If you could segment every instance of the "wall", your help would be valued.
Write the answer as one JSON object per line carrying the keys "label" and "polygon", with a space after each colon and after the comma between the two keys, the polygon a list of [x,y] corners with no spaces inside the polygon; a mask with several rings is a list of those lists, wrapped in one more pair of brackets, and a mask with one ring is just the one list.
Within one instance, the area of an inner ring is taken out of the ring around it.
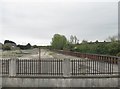
{"label": "wall", "polygon": [[75,79],[70,78],[66,79],[68,78],[64,79],[66,78],[12,78],[4,77],[2,82],[2,86],[5,87],[117,87],[118,85],[118,79],[116,78],[105,78],[101,79],[103,78],[100,79],[96,78],[92,79],[88,78],[87,79],[83,78],[84,79],[80,78],[82,79],[77,78],[79,79],[73,78]]}

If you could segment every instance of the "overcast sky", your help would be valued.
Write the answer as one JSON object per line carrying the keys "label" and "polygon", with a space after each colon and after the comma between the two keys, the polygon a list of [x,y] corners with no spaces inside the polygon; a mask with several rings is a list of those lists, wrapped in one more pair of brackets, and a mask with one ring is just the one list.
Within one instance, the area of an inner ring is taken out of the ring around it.
{"label": "overcast sky", "polygon": [[69,39],[70,35],[76,35],[77,37],[81,42],[84,38],[84,40],[93,41],[97,40],[102,41],[109,37],[110,36],[117,35],[118,33],[118,0],[106,0],[102,1],[96,0],[89,0],[89,2],[86,0],[84,2],[81,0],[53,0],[4,0],[0,3],[0,42],[4,43],[2,42],[5,40],[10,40],[14,41],[19,44],[24,44],[31,43],[33,46],[34,44],[41,45],[49,45],[54,34],[58,33],[64,35]]}

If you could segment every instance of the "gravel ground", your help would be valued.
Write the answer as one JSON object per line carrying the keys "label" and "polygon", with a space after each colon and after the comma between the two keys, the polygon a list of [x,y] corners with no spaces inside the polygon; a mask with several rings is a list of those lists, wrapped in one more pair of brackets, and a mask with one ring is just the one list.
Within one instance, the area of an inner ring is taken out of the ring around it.
{"label": "gravel ground", "polygon": [[20,57],[16,57],[18,58],[25,59],[39,59],[39,54],[40,56],[40,58],[54,58],[52,57],[54,56],[50,55],[50,51],[49,50],[41,49],[40,51],[40,55],[39,53],[39,49],[35,48],[37,49],[27,50],[22,50],[22,53],[26,53]]}
{"label": "gravel ground", "polygon": [[58,59],[80,59],[82,58],[72,56],[60,54],[59,53],[51,52],[51,53],[53,57],[53,58]]}
{"label": "gravel ground", "polygon": [[[42,59],[46,58],[50,58],[61,59],[69,58],[70,59],[78,59],[78,57],[75,57],[67,55],[60,54],[53,52],[50,51],[46,49],[41,49],[40,52],[40,58],[44,58]],[[23,55],[25,56],[19,57],[17,58],[34,58],[32,59],[36,58],[34,59],[39,58],[39,50],[38,49],[34,49],[33,52],[34,53]]]}

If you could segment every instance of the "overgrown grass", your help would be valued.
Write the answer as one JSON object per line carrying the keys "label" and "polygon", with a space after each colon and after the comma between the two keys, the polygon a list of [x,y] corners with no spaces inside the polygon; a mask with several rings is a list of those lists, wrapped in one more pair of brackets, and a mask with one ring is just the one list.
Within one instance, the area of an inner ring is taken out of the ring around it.
{"label": "overgrown grass", "polygon": [[53,52],[49,52],[49,55],[53,55],[54,53]]}
{"label": "overgrown grass", "polygon": [[30,50],[15,50],[5,51],[1,51],[0,56],[0,58],[6,58],[17,57],[21,57],[28,54],[31,54],[36,51],[32,49]]}

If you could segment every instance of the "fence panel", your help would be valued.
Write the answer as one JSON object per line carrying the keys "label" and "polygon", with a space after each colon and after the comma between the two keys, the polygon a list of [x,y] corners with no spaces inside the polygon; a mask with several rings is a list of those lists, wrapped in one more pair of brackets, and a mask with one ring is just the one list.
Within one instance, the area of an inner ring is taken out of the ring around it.
{"label": "fence panel", "polygon": [[52,75],[50,76],[55,75],[62,75],[63,74],[62,71],[62,60],[56,59],[58,60],[54,59],[45,59],[41,60],[35,59],[21,59],[23,60],[20,59],[18,60],[17,61],[17,68],[18,72],[17,70],[17,75]]}
{"label": "fence panel", "polygon": [[9,75],[9,59],[2,59],[0,60],[2,67],[1,65],[2,69],[1,67],[2,71],[2,76],[7,75]]}
{"label": "fence panel", "polygon": [[72,59],[71,62],[71,74],[72,76],[85,75],[104,75],[102,74],[107,75],[114,74],[113,65],[115,64],[111,63],[110,64],[111,60],[110,58],[109,60],[110,62],[108,62],[104,60],[105,61],[101,61],[86,59]]}

